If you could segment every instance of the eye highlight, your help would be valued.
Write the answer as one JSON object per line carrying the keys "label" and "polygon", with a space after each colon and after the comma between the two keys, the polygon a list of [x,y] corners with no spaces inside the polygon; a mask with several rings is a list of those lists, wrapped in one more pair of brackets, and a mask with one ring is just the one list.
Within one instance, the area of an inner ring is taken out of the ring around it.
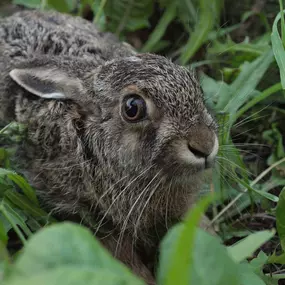
{"label": "eye highlight", "polygon": [[147,116],[147,112],[146,103],[144,99],[140,96],[136,94],[128,94],[124,99],[122,103],[122,115],[126,121],[131,122],[137,122],[142,120],[146,118]]}

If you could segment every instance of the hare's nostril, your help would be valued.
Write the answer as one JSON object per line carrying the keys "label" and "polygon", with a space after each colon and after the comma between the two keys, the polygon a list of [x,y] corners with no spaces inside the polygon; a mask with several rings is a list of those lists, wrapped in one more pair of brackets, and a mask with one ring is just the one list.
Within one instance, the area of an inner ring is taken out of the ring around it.
{"label": "hare's nostril", "polygon": [[195,148],[189,144],[188,143],[188,148],[190,151],[191,152],[198,158],[207,158],[208,156],[209,155],[201,151],[196,148]]}

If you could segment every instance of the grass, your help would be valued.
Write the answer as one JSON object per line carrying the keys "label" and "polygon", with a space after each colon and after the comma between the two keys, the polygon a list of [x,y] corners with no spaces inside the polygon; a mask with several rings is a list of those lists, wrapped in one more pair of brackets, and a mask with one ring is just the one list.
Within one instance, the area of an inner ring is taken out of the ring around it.
{"label": "grass", "polygon": [[[139,51],[160,53],[185,66],[195,67],[200,79],[207,103],[216,114],[219,124],[220,149],[211,185],[205,185],[205,193],[214,192],[215,198],[208,194],[186,217],[184,222],[172,228],[162,242],[157,275],[157,284],[209,284],[209,275],[212,285],[234,284],[255,285],[285,284],[285,136],[285,98],[284,94],[285,82],[284,17],[282,0],[273,5],[261,8],[248,6],[247,1],[241,1],[241,10],[231,1],[182,0],[174,1],[160,0],[156,6],[152,1],[106,0],[83,0],[78,8],[75,1],[14,0],[15,3],[38,8],[50,8],[77,15],[89,9],[100,29],[118,34],[121,39],[134,44]],[[77,272],[69,281],[83,283],[84,277],[91,284],[99,284],[104,279],[106,284],[116,284],[119,280],[125,284],[143,284],[105,252],[87,230],[82,227],[63,223],[58,223],[39,207],[34,191],[22,177],[14,172],[11,159],[15,145],[21,138],[25,127],[12,123],[0,130],[0,167],[0,239],[3,245],[0,250],[0,272],[5,284],[55,283],[64,274],[72,274],[75,265]],[[213,237],[196,228],[199,218],[211,201],[207,213],[220,236]],[[14,232],[25,248],[19,252],[17,246],[10,246]],[[58,237],[58,246],[48,246],[54,235]]]}

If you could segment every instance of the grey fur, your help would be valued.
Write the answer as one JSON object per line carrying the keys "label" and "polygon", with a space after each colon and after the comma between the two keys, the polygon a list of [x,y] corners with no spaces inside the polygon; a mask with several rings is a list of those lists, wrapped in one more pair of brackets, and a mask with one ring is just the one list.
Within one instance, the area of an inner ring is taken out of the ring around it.
{"label": "grey fur", "polygon": [[[213,148],[216,124],[204,105],[202,92],[196,79],[188,70],[175,64],[163,57],[151,54],[137,54],[129,45],[120,43],[113,35],[98,32],[94,25],[82,19],[51,12],[45,13],[28,10],[0,20],[0,119],[7,121],[15,120],[28,125],[28,137],[23,147],[23,169],[32,185],[36,188],[39,198],[46,209],[63,216],[78,215],[88,224],[92,220],[101,226],[96,230],[103,240],[104,233],[109,231],[114,240],[113,245],[108,247],[112,251],[118,251],[117,243],[126,244],[128,239],[133,243],[129,247],[143,248],[147,253],[162,236],[156,237],[156,228],[162,227],[164,232],[173,220],[180,219],[187,210],[194,202],[204,173],[201,168],[178,159],[174,146],[176,142],[189,141],[205,152],[209,152]],[[134,124],[127,123],[121,118],[120,105],[123,96],[134,89],[139,91],[152,105],[154,109],[150,119]],[[29,72],[29,80],[42,76],[64,99],[44,99],[45,95],[26,87],[26,77]],[[134,267],[126,258],[120,257],[123,261]]]}

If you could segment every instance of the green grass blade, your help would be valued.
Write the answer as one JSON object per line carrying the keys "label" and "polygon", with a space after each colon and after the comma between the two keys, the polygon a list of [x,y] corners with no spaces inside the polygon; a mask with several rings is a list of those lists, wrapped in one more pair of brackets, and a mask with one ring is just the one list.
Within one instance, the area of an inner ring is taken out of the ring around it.
{"label": "green grass blade", "polygon": [[34,190],[24,178],[13,171],[1,168],[0,169],[0,177],[6,176],[21,188],[25,195],[32,201],[37,205],[38,205],[38,201]]}
{"label": "green grass blade", "polygon": [[217,19],[222,5],[220,0],[214,0],[210,1],[206,0],[200,0],[200,10],[199,19],[195,26],[194,32],[191,35],[189,39],[186,44],[180,57],[181,64],[185,65],[192,57],[201,46],[207,39],[209,32],[212,31]]}
{"label": "green grass blade", "polygon": [[28,199],[24,196],[14,191],[9,191],[9,190],[5,193],[5,197],[9,200],[20,209],[33,216],[34,217],[44,217],[48,215],[47,213],[40,208],[35,205]]}
{"label": "green grass blade", "polygon": [[3,200],[2,203],[0,205],[0,212],[11,225],[14,230],[24,245],[26,244],[26,239],[15,221],[15,219],[7,209],[5,204],[4,206]]}
{"label": "green grass blade", "polygon": [[241,108],[238,111],[235,117],[234,116],[234,121],[235,121],[246,112],[246,111],[254,106],[260,102],[264,100],[273,94],[283,89],[281,83],[278,83],[268,88],[262,92],[257,96],[256,96],[253,98]]}
{"label": "green grass blade", "polygon": [[141,51],[144,52],[149,52],[153,50],[156,45],[160,41],[166,30],[168,26],[173,20],[175,18],[177,9],[177,5],[176,1],[172,1],[172,2],[166,9],[158,24],[156,26],[154,30],[151,34],[149,38],[143,47]]}
{"label": "green grass blade", "polygon": [[231,84],[232,90],[234,90],[232,94],[228,94],[229,100],[223,111],[231,114],[230,119],[230,126],[234,122],[236,113],[241,106],[246,102],[251,95],[262,78],[264,74],[272,62],[273,60],[273,54],[271,50],[259,57],[254,61],[250,63],[245,64],[241,72],[235,81]]}

